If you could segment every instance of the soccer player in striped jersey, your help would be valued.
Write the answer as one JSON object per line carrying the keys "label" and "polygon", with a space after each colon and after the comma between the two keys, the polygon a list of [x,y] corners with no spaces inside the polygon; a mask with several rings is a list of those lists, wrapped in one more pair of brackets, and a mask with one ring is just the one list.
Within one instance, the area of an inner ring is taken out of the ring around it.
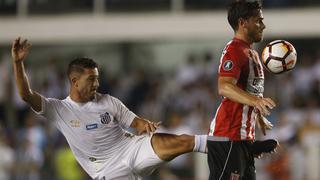
{"label": "soccer player in striped jersey", "polygon": [[[210,180],[223,180],[230,179],[235,180],[240,179],[251,180],[255,179],[254,155],[257,143],[254,145],[255,135],[255,127],[256,121],[262,125],[263,134],[266,128],[271,128],[271,124],[263,117],[270,114],[270,110],[276,106],[275,102],[269,98],[263,97],[264,87],[264,71],[257,52],[253,48],[253,43],[262,41],[264,26],[263,20],[262,7],[257,1],[250,1],[240,0],[231,3],[228,12],[228,20],[235,33],[234,38],[227,44],[222,53],[218,75],[218,92],[224,98],[217,110],[214,118],[211,122],[207,144],[208,148],[208,161],[210,172]],[[267,152],[275,149],[278,141],[272,140],[262,142],[258,142],[260,150]]]}
{"label": "soccer player in striped jersey", "polygon": [[[28,53],[31,46],[28,41],[18,38],[13,42],[12,49],[12,53],[14,72],[19,93],[21,97],[35,112],[44,116],[48,121],[52,121],[65,137],[75,157],[84,170],[94,179],[105,180],[113,179],[120,180],[135,180],[148,175],[158,166],[184,153],[193,152],[206,152],[207,135],[180,135],[153,133],[158,127],[160,123],[155,123],[139,117],[132,112],[118,99],[107,94],[101,94],[96,92],[99,85],[99,77],[98,66],[93,60],[86,58],[79,58],[74,60],[69,64],[68,71],[68,75],[71,86],[69,96],[63,100],[45,97],[34,91],[30,87],[24,67],[24,61]],[[136,129],[138,135],[133,135],[126,132],[123,128],[130,128]]]}

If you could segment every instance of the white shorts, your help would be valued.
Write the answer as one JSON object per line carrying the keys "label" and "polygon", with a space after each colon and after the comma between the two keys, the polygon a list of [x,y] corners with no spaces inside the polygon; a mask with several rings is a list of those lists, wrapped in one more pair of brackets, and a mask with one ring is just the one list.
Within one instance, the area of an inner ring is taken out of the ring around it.
{"label": "white shorts", "polygon": [[154,151],[151,142],[151,136],[133,136],[132,141],[128,144],[127,148],[125,148],[117,153],[108,163],[107,167],[104,167],[102,171],[98,177],[99,180],[138,180],[142,177],[150,175],[153,171],[166,161],[161,160]]}

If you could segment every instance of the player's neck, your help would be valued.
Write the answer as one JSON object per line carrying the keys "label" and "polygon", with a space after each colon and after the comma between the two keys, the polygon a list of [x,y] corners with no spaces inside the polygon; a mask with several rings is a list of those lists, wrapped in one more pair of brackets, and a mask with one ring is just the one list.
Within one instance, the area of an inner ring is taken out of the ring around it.
{"label": "player's neck", "polygon": [[243,33],[239,32],[236,32],[235,36],[234,37],[241,40],[245,42],[251,46],[253,43],[251,39],[250,41],[250,38]]}
{"label": "player's neck", "polygon": [[70,96],[71,100],[77,103],[85,103],[89,101],[82,99],[84,98],[81,98],[80,94],[74,89],[71,88],[69,96]]}

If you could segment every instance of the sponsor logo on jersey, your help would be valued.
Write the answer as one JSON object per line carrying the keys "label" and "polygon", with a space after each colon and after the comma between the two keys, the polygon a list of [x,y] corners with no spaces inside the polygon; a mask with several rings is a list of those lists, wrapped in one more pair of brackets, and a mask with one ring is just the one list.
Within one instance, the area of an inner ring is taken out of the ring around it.
{"label": "sponsor logo on jersey", "polygon": [[69,122],[72,128],[73,127],[80,127],[80,121],[78,120],[70,120]]}
{"label": "sponsor logo on jersey", "polygon": [[230,60],[228,60],[224,62],[223,67],[224,70],[227,71],[231,70],[233,67],[233,62]]}
{"label": "sponsor logo on jersey", "polygon": [[92,130],[98,128],[98,124],[96,123],[92,124],[90,124],[86,125],[86,130]]}
{"label": "sponsor logo on jersey", "polygon": [[106,124],[110,123],[111,119],[111,117],[109,113],[107,112],[105,113],[100,115],[101,121],[102,124]]}

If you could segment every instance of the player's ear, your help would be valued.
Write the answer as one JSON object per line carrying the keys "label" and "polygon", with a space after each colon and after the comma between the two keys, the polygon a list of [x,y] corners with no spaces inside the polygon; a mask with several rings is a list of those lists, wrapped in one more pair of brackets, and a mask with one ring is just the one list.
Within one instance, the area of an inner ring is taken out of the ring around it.
{"label": "player's ear", "polygon": [[78,80],[79,80],[78,76],[74,75],[71,75],[70,78],[71,85],[77,87],[78,85]]}
{"label": "player's ear", "polygon": [[241,27],[246,27],[247,23],[247,19],[241,18],[239,18],[238,21],[238,29]]}

